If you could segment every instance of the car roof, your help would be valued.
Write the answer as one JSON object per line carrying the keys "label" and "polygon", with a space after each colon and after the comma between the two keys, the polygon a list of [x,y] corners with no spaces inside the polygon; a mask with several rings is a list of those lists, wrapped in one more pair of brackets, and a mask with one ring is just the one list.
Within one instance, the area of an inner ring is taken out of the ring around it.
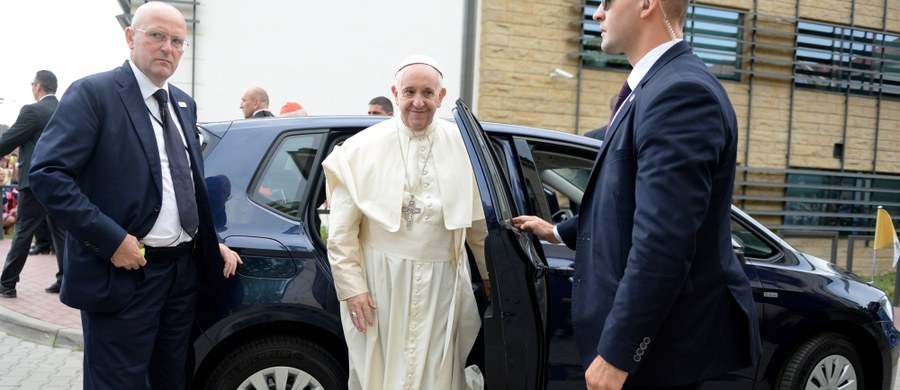
{"label": "car roof", "polygon": [[[222,136],[226,131],[282,131],[287,128],[296,129],[310,129],[335,128],[360,130],[376,124],[389,118],[381,116],[355,115],[357,116],[318,116],[296,117],[283,117],[259,119],[246,119],[199,124],[204,129],[218,136]],[[503,124],[491,122],[481,122],[482,126],[494,136],[502,135],[541,138],[546,140],[576,144],[583,146],[599,147],[602,143],[594,138],[570,134],[560,131],[517,125]],[[443,118],[453,123],[454,118]]]}

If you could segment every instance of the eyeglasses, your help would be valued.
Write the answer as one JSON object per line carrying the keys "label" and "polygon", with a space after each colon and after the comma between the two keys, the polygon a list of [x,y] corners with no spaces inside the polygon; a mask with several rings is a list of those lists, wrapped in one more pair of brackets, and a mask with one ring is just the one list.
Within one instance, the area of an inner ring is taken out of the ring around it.
{"label": "eyeglasses", "polygon": [[189,45],[185,39],[168,35],[162,32],[158,31],[149,30],[144,30],[133,28],[133,30],[144,33],[152,42],[159,44],[163,44],[167,41],[170,41],[172,47],[177,50],[182,51]]}

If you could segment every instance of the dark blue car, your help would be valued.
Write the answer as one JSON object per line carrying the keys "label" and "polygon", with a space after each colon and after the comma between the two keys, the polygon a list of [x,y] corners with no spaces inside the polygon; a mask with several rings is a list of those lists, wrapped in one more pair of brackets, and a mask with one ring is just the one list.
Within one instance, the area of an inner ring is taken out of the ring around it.
{"label": "dark blue car", "polygon": [[[239,252],[244,261],[236,277],[223,284],[208,283],[201,293],[201,310],[193,348],[194,370],[193,389],[329,389],[346,387],[347,361],[336,297],[326,253],[328,216],[321,162],[336,144],[384,118],[366,116],[285,118],[214,123],[200,126],[208,184],[216,228],[227,245]],[[483,128],[460,102],[454,115],[467,146],[481,193],[489,230],[486,252],[494,291],[488,302],[479,284],[473,285],[483,316],[482,332],[468,360],[481,366],[489,389],[585,388],[570,319],[570,301],[573,252],[561,245],[553,245],[516,231],[503,222],[514,215],[533,214],[557,222],[577,214],[599,140],[533,128],[486,123]],[[759,367],[734,372],[705,384],[709,389],[890,389],[897,363],[899,334],[894,327],[892,305],[884,293],[833,264],[798,251],[738,209],[732,208],[733,241],[753,288],[763,340],[763,351]]]}

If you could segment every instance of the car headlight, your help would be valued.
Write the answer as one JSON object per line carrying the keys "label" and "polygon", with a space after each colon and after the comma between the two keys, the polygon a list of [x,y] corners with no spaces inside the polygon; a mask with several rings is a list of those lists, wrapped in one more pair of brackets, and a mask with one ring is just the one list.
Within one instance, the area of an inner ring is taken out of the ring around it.
{"label": "car headlight", "polygon": [[881,306],[892,323],[894,320],[894,308],[892,303],[887,295],[883,295],[879,302]]}

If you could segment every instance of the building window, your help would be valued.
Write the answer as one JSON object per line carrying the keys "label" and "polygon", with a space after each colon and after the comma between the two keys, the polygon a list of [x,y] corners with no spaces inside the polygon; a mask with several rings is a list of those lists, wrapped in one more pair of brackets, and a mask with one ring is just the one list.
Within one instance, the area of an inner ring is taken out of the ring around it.
{"label": "building window", "polygon": [[684,36],[693,48],[695,53],[706,63],[712,73],[721,78],[739,80],[740,78],[743,29],[743,15],[735,11],[698,6],[689,6]]}
{"label": "building window", "polygon": [[785,225],[803,226],[812,227],[816,230],[836,230],[843,234],[871,234],[874,230],[877,206],[882,206],[893,215],[900,215],[900,180],[880,176],[845,174],[825,175],[801,173],[788,173],[787,178],[788,187],[785,192]]}
{"label": "building window", "polygon": [[[684,32],[684,38],[692,47],[694,51],[707,65],[712,73],[720,78],[736,80],[740,78],[743,31],[743,14],[737,11],[700,5],[690,5],[688,11]],[[602,1],[586,0],[583,10],[582,37],[582,50],[581,55],[584,65],[590,67],[621,69],[630,69],[630,65],[623,54],[605,54],[601,50],[600,24],[593,20],[593,15],[600,6]]]}
{"label": "building window", "polygon": [[849,93],[858,95],[900,97],[900,41],[896,35],[818,23],[800,21],[797,26],[796,59],[794,70],[794,83],[799,87]]}

